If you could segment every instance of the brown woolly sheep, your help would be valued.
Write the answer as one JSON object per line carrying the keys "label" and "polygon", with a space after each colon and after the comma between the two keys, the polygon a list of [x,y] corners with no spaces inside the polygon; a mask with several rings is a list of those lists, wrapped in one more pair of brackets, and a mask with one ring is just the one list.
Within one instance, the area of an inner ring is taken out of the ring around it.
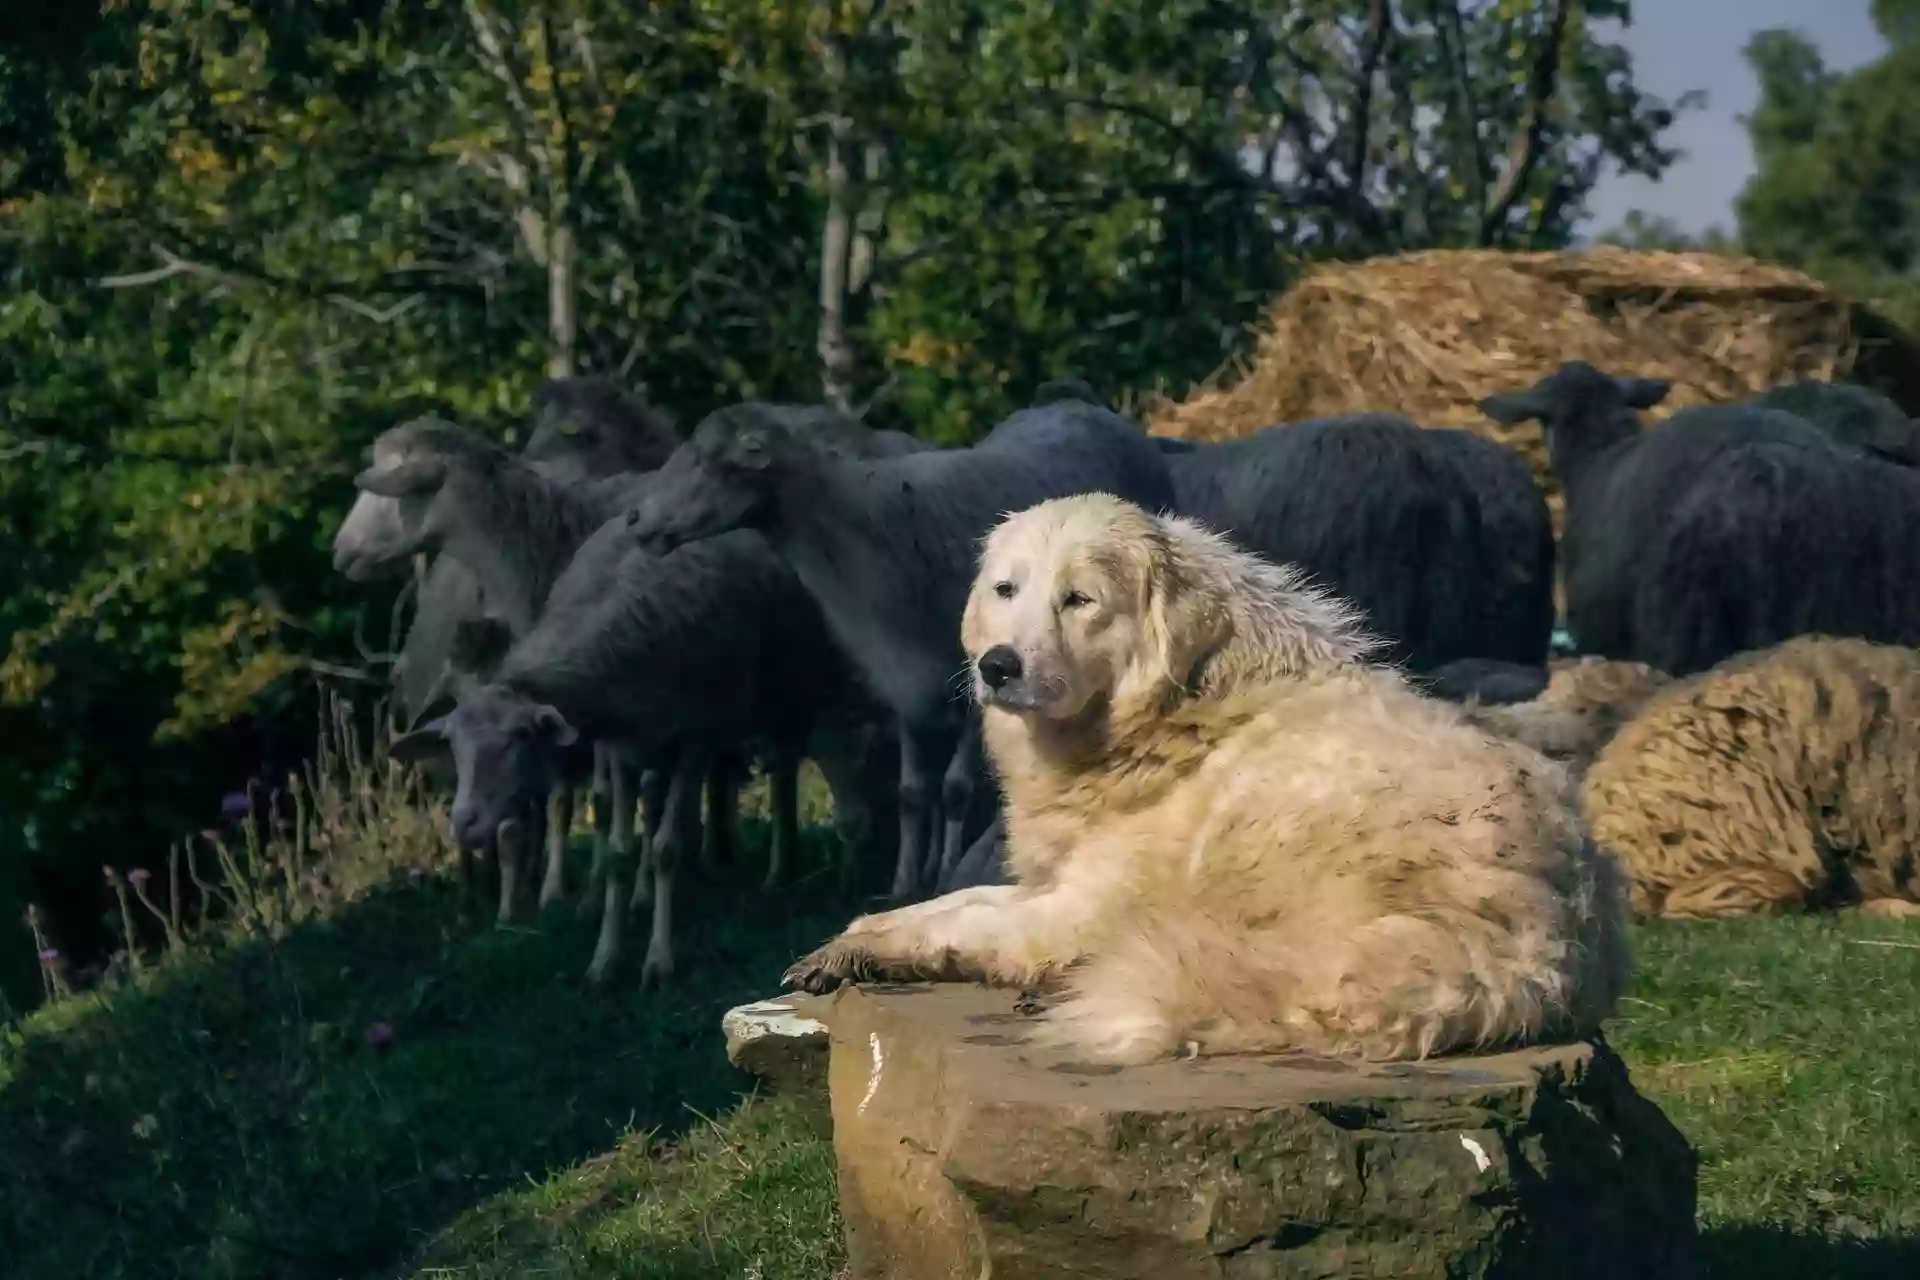
{"label": "brown woolly sheep", "polygon": [[1575,780],[1582,778],[1600,749],[1653,695],[1668,684],[1672,678],[1643,663],[1586,656],[1553,663],[1546,688],[1534,699],[1503,705],[1466,705],[1466,718],[1485,729],[1520,742],[1562,764]]}
{"label": "brown woolly sheep", "polygon": [[1584,808],[1596,842],[1617,855],[1631,877],[1630,902],[1640,915],[1703,918],[1769,914],[1856,904],[1877,914],[1919,914],[1920,794],[1913,777],[1920,758],[1920,651],[1850,639],[1810,636],[1734,657],[1655,696],[1601,751],[1584,779]]}
{"label": "brown woolly sheep", "polygon": [[1562,769],[1538,754],[1469,726],[1456,706],[1420,695],[1400,673],[1364,661],[1373,648],[1350,606],[1195,524],[1100,494],[1046,501],[1008,518],[988,536],[961,624],[989,749],[1005,790],[1006,863],[1016,883],[965,889],[920,905],[864,917],[787,972],[789,981],[816,992],[848,979],[911,977],[1065,987],[1039,1032],[1099,1062],[1138,1063],[1172,1054],[1304,1050],[1396,1060],[1587,1033],[1611,1009],[1626,973],[1620,876],[1584,837]]}

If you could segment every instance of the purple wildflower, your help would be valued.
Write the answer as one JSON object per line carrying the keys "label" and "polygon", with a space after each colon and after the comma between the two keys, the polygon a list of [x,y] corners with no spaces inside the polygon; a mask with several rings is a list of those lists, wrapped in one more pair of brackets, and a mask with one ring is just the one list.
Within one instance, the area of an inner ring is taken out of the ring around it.
{"label": "purple wildflower", "polygon": [[222,813],[229,816],[243,815],[251,811],[252,805],[250,797],[244,792],[234,792],[224,795],[221,802]]}
{"label": "purple wildflower", "polygon": [[394,1042],[395,1033],[390,1024],[384,1021],[376,1021],[367,1026],[364,1033],[365,1041],[369,1047],[377,1049],[388,1047]]}
{"label": "purple wildflower", "polygon": [[151,877],[151,872],[145,868],[136,868],[128,873],[128,880],[136,886],[144,885]]}
{"label": "purple wildflower", "polygon": [[62,954],[58,949],[50,948],[41,950],[38,954],[39,960],[44,963],[51,963],[58,960]]}

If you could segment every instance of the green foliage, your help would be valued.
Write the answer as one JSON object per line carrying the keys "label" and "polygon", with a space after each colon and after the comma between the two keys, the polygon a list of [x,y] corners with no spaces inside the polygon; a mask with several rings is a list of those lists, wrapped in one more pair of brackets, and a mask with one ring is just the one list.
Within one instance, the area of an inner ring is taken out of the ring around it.
{"label": "green foliage", "polygon": [[1736,202],[1742,242],[1749,252],[1801,267],[1862,298],[1876,301],[1908,330],[1920,325],[1920,143],[1912,122],[1920,102],[1920,42],[1914,38],[1916,7],[1904,0],[1882,0],[1874,14],[1893,47],[1877,61],[1843,74],[1828,69],[1813,44],[1796,31],[1780,29],[1758,32],[1745,51],[1761,82],[1761,99],[1747,121],[1757,168]]}
{"label": "green foliage", "polygon": [[1115,397],[1196,381],[1245,344],[1244,327],[1303,259],[1450,244],[1563,244],[1603,160],[1654,175],[1672,158],[1658,141],[1673,111],[1636,90],[1623,52],[1594,38],[1591,20],[1626,14],[1622,1],[1076,0],[615,3],[611,0],[328,0],[263,7],[222,0],[118,0],[37,40],[0,44],[0,751],[0,794],[42,876],[97,909],[97,860],[149,861],[254,771],[277,777],[306,736],[283,731],[320,676],[378,681],[353,634],[388,605],[330,574],[325,549],[364,447],[384,425],[428,409],[508,436],[542,372],[626,372],[687,419],[736,398],[878,400],[878,418],[948,442],[975,438],[1046,377],[1072,371]]}

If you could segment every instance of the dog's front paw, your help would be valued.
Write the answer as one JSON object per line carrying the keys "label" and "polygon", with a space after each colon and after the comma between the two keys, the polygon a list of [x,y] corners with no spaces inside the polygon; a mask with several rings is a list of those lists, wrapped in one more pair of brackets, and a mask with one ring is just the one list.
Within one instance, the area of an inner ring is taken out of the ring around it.
{"label": "dog's front paw", "polygon": [[832,941],[797,961],[784,972],[783,983],[811,995],[825,994],[848,982],[870,980],[878,975],[870,953],[856,943],[851,943],[843,938]]}

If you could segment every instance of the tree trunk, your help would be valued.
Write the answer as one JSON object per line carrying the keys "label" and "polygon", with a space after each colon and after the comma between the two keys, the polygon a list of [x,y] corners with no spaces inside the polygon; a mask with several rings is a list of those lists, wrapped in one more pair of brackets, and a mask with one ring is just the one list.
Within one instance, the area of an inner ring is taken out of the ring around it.
{"label": "tree trunk", "polygon": [[550,223],[548,263],[550,353],[547,365],[547,376],[554,378],[572,377],[576,371],[577,323],[577,292],[575,274],[575,243],[571,227],[563,223]]}
{"label": "tree trunk", "polygon": [[826,178],[828,205],[822,236],[819,293],[820,312],[817,339],[823,401],[839,411],[851,410],[852,353],[846,326],[853,222],[847,153],[851,125],[844,115],[836,115],[828,128]]}
{"label": "tree trunk", "polygon": [[575,270],[576,243],[571,222],[571,179],[575,165],[574,144],[558,72],[553,59],[553,42],[547,14],[543,10],[534,26],[535,77],[547,86],[546,137],[548,213],[546,218],[549,327],[548,377],[572,377],[576,371],[578,295]]}

